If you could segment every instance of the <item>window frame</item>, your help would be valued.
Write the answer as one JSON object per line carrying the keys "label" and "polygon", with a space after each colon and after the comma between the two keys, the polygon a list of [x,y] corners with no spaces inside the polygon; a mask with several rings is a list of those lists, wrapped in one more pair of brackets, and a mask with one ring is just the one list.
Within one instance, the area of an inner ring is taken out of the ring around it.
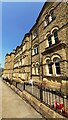
{"label": "window frame", "polygon": [[[48,36],[48,42],[50,48],[52,45],[52,40],[51,36],[52,35]],[[49,39],[50,37],[50,41]],[[50,43],[51,41],[51,45]]]}
{"label": "window frame", "polygon": [[54,14],[54,9],[53,9],[49,12],[50,13],[45,16],[45,19],[44,24],[45,22],[44,26],[46,27],[48,25],[56,18]]}
{"label": "window frame", "polygon": [[38,44],[35,44],[33,48],[33,55],[37,55],[38,53]]}
{"label": "window frame", "polygon": [[35,39],[38,35],[38,29],[36,29],[35,31],[34,29],[33,35],[33,39]]}
{"label": "window frame", "polygon": [[52,67],[52,63],[48,63],[49,74],[52,75],[53,74]]}
{"label": "window frame", "polygon": [[[35,68],[36,66],[36,73],[38,76],[40,72],[40,68],[39,63],[36,63]],[[37,73],[37,71],[38,71],[38,72]]]}
{"label": "window frame", "polygon": [[48,14],[45,18],[45,21],[46,25],[45,25],[46,27],[49,23],[49,16]]}
{"label": "window frame", "polygon": [[[56,45],[58,42],[58,34],[56,29],[53,33],[54,38],[55,42]],[[56,37],[55,35],[56,32]]]}
{"label": "window frame", "polygon": [[[47,72],[48,70],[48,75],[53,75],[52,64],[51,60],[47,59],[49,60],[46,60],[46,64],[48,68],[46,69],[48,69]],[[51,70],[51,71],[50,72],[50,70]]]}
{"label": "window frame", "polygon": [[[60,64],[60,59],[58,58],[54,58],[54,60],[55,72],[56,75],[61,75],[61,71]],[[57,65],[58,62],[59,65]],[[58,71],[59,71],[59,72],[58,73]]]}
{"label": "window frame", "polygon": [[54,11],[55,10],[51,10],[50,13],[50,15],[52,19],[50,22],[55,18]]}

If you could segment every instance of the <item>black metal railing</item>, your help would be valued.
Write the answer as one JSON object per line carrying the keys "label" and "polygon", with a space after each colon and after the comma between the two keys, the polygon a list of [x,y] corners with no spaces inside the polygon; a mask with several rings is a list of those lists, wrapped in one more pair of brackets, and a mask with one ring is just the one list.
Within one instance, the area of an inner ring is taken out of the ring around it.
{"label": "black metal railing", "polygon": [[54,91],[50,89],[44,89],[46,88],[42,89],[43,95],[43,100],[44,104],[45,104],[54,110],[55,110],[60,113],[64,115],[65,113],[66,105],[68,102],[68,100],[66,96],[65,97],[63,93],[62,95],[62,93],[58,91]]}
{"label": "black metal railing", "polygon": [[[37,84],[26,82],[28,83],[24,82],[24,83],[17,82],[13,80],[12,79],[12,84],[21,91],[25,90],[26,91],[42,102],[49,107],[58,112],[66,117],[68,117],[68,112],[66,112],[66,108],[68,103],[68,96],[65,95],[60,91],[53,89],[46,88],[45,84],[43,88],[42,83],[41,84]],[[4,79],[5,81],[10,83],[8,79]]]}
{"label": "black metal railing", "polygon": [[33,84],[28,84],[30,83],[26,84],[25,85],[25,90],[38,99],[46,105],[57,112],[65,116],[66,117],[68,117],[68,113],[66,113],[66,106],[68,103],[68,96],[64,95],[61,91],[62,90],[59,91],[54,89],[50,89],[42,86],[42,84],[38,84],[36,85],[32,83]]}
{"label": "black metal railing", "polygon": [[25,90],[35,97],[40,100],[40,90],[38,86],[39,85],[36,85],[28,83],[29,84],[25,84]]}

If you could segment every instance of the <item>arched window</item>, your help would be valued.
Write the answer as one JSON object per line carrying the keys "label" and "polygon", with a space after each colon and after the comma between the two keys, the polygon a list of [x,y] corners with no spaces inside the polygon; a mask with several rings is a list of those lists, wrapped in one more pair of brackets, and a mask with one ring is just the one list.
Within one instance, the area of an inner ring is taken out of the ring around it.
{"label": "arched window", "polygon": [[32,74],[35,74],[36,72],[35,63],[33,63],[32,68]]}
{"label": "arched window", "polygon": [[33,55],[39,54],[38,53],[38,45],[36,43],[33,48]]}
{"label": "arched window", "polygon": [[60,73],[61,75],[60,66],[60,59],[58,58],[54,58],[55,71],[55,74],[59,75]]}
{"label": "arched window", "polygon": [[52,44],[52,41],[51,36],[48,36],[48,38],[49,48]]}
{"label": "arched window", "polygon": [[48,13],[46,13],[44,24],[45,27],[52,21],[55,19],[54,8],[51,8],[50,12]]}
{"label": "arched window", "polygon": [[51,35],[47,36],[48,40],[49,47],[53,45],[53,44],[57,44],[58,42],[58,34],[56,28],[54,31],[53,29],[53,33],[51,30]]}
{"label": "arched window", "polygon": [[59,28],[58,27],[54,27],[51,31],[52,39],[52,44],[57,44],[58,42],[58,30]]}
{"label": "arched window", "polygon": [[52,70],[52,62],[49,60],[46,61],[46,62],[48,66],[47,70],[48,68],[48,74],[52,74],[53,73]]}
{"label": "arched window", "polygon": [[38,29],[35,29],[33,33],[33,39],[37,37],[38,35]]}
{"label": "arched window", "polygon": [[58,43],[58,37],[57,30],[54,30],[53,33],[55,44]]}
{"label": "arched window", "polygon": [[49,16],[48,14],[45,18],[44,24],[46,27],[49,23]]}
{"label": "arched window", "polygon": [[[46,39],[46,44],[45,42],[47,48],[48,46],[49,48],[49,44],[48,37],[50,37],[50,31],[49,31],[45,34],[44,39]],[[49,39],[50,41],[50,38]]]}
{"label": "arched window", "polygon": [[34,74],[38,75],[39,73],[39,69],[40,71],[39,67],[39,63],[33,63],[32,68],[32,74],[36,75]]}
{"label": "arched window", "polygon": [[54,11],[53,9],[52,9],[49,14],[49,22],[50,22],[55,18]]}
{"label": "arched window", "polygon": [[39,63],[36,63],[36,73],[38,76],[39,73],[39,69],[40,71],[39,67]]}

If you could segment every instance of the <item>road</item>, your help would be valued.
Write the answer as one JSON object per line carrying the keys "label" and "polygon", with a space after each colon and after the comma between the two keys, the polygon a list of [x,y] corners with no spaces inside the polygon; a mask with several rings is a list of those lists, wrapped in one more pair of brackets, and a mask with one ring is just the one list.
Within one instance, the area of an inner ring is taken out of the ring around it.
{"label": "road", "polygon": [[0,80],[0,84],[2,85],[2,118],[42,118],[42,116],[33,108],[25,101],[20,97],[8,86],[3,82]]}

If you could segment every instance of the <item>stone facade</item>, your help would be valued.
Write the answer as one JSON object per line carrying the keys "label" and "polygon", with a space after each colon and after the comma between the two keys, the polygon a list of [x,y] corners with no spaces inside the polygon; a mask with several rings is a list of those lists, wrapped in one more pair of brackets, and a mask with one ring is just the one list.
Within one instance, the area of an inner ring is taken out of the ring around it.
{"label": "stone facade", "polygon": [[[53,82],[57,82],[56,86],[57,85],[58,87],[58,83],[62,84],[62,89],[64,85],[64,83],[67,84],[68,77],[67,70],[68,59],[67,58],[68,53],[66,52],[68,49],[67,45],[68,45],[67,37],[66,33],[67,29],[67,19],[66,21],[67,15],[66,17],[67,9],[67,5],[66,3],[54,2],[56,3],[51,2],[53,3],[48,2],[50,3],[45,3],[44,7],[42,8],[41,13],[40,13],[38,18],[37,19],[35,26],[34,25],[30,32],[33,34],[31,35],[35,34],[34,32],[38,33],[36,37],[31,39],[32,43],[32,50],[33,52],[33,47],[36,43],[38,46],[38,54],[32,55],[32,65],[34,62],[34,69],[32,73],[32,79],[39,79],[44,81],[48,81],[52,82],[50,84]],[[37,68],[36,67],[36,61],[38,64]],[[38,70],[38,74],[36,73],[34,73],[37,72]],[[37,70],[36,72],[36,68]],[[33,68],[33,65],[32,66]]]}
{"label": "stone facade", "polygon": [[14,62],[15,51],[13,50],[10,54],[6,54],[4,67],[3,76],[5,78],[7,78],[11,80],[13,79],[13,74]]}
{"label": "stone facade", "polygon": [[[67,30],[68,25],[67,20],[67,3],[59,2],[46,2],[43,7],[36,21],[36,22],[29,32],[30,33],[25,34],[25,35],[20,46],[17,46],[16,50],[15,51],[14,63],[13,72],[11,72],[13,77],[9,77],[9,67],[10,62],[5,62],[4,74],[4,78],[8,76],[8,78],[24,80],[29,80],[31,79],[38,82],[39,81],[41,81],[46,82],[47,86],[51,87],[52,85],[54,89],[59,87],[59,89],[60,89],[62,85],[62,91],[66,93],[67,95],[68,91],[66,88],[67,85],[68,87],[68,81],[67,83],[68,77],[68,70],[67,72],[68,66],[68,49]],[[5,61],[11,61],[11,58],[9,54],[6,57]],[[56,87],[55,85],[56,83]]]}
{"label": "stone facade", "polygon": [[29,33],[27,33],[24,37],[20,46],[17,46],[16,50],[15,51],[14,65],[13,79],[26,80],[30,79],[30,70],[29,57],[29,52],[28,54],[29,46]]}

